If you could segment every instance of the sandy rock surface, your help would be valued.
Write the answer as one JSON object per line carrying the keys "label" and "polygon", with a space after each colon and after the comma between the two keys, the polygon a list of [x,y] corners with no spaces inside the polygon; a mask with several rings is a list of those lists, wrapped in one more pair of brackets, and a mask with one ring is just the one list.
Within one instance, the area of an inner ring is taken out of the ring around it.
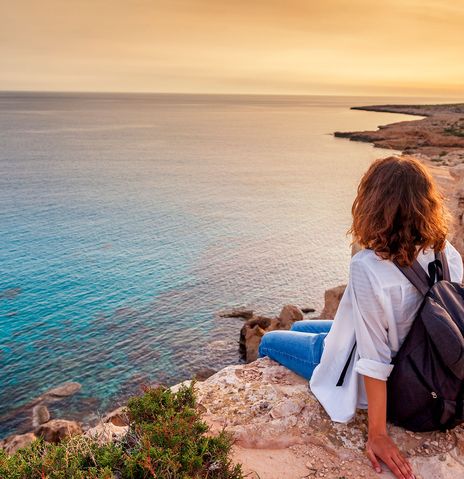
{"label": "sandy rock surface", "polygon": [[[248,477],[264,479],[293,479],[317,477],[336,478],[376,478],[380,477],[371,469],[363,450],[367,432],[366,412],[359,411],[354,421],[346,425],[332,422],[309,390],[308,382],[266,357],[249,364],[226,367],[205,381],[196,384],[199,401],[198,407],[213,431],[228,430],[235,438],[234,459],[243,464]],[[390,433],[410,460],[419,479],[447,479],[464,477],[464,428],[458,428],[450,432],[412,433],[390,425]],[[394,477],[389,473],[385,472],[382,477]]]}
{"label": "sandy rock surface", "polygon": [[13,454],[20,449],[24,448],[30,445],[36,438],[35,434],[29,431],[28,433],[16,435],[12,435],[1,441],[0,442],[0,448],[4,449],[7,454]]}
{"label": "sandy rock surface", "polygon": [[110,422],[100,422],[95,426],[87,430],[84,434],[85,436],[93,438],[97,440],[99,444],[106,444],[111,442],[118,441],[122,440],[126,435],[128,433],[129,427],[128,425],[124,426],[118,426]]}

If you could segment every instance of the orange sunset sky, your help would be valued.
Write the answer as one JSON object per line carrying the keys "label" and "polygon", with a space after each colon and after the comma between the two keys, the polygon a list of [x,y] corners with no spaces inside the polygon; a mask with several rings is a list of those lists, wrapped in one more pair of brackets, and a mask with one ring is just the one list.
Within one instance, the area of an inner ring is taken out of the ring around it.
{"label": "orange sunset sky", "polygon": [[124,91],[242,93],[383,95],[464,96],[464,0],[326,0],[322,1],[302,0],[165,0],[0,0],[0,90]]}

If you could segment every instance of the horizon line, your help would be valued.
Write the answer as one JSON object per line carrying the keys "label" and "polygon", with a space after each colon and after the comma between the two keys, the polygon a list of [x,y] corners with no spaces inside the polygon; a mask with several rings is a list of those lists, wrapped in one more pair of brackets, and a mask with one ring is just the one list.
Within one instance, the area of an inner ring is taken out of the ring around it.
{"label": "horizon line", "polygon": [[340,97],[363,98],[369,97],[372,98],[386,98],[390,97],[395,98],[445,98],[456,99],[461,98],[464,103],[464,96],[449,96],[445,94],[442,96],[423,94],[425,95],[389,94],[343,94],[321,93],[263,93],[241,92],[194,92],[172,91],[123,91],[75,90],[12,90],[0,89],[0,94],[88,94],[93,95],[97,94],[110,95],[179,95],[192,96],[196,95],[219,96],[253,96],[296,97]]}

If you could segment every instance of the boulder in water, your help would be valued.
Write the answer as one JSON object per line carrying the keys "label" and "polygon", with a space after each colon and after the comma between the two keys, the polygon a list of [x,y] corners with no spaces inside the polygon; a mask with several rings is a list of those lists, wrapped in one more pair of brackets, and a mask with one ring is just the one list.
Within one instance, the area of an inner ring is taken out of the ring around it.
{"label": "boulder in water", "polygon": [[32,425],[34,428],[49,421],[50,419],[50,414],[48,408],[44,405],[40,404],[35,406],[34,407],[32,411]]}
{"label": "boulder in water", "polygon": [[283,307],[279,315],[279,322],[281,326],[280,330],[281,329],[290,329],[291,325],[296,321],[303,320],[304,318],[302,311],[296,306],[289,304]]}
{"label": "boulder in water", "polygon": [[81,385],[77,382],[66,382],[59,386],[49,390],[42,396],[46,397],[59,398],[70,396],[74,394],[81,389]]}
{"label": "boulder in water", "polygon": [[253,317],[253,310],[244,308],[235,308],[228,310],[219,312],[219,316],[222,317],[227,317],[238,318],[249,319]]}

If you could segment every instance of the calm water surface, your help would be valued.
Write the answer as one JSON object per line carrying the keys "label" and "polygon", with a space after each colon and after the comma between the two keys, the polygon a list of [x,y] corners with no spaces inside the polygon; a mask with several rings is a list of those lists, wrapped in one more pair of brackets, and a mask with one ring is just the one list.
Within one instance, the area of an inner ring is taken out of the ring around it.
{"label": "calm water surface", "polygon": [[53,406],[52,416],[92,421],[97,413],[113,407],[144,383],[178,381],[203,368],[219,368],[238,360],[237,343],[241,320],[218,318],[220,309],[244,305],[265,314],[276,314],[284,303],[322,308],[324,289],[346,282],[350,255],[349,241],[345,234],[350,222],[350,208],[360,176],[372,160],[390,152],[332,137],[334,130],[368,129],[410,116],[351,111],[349,106],[393,101],[376,98],[167,95],[110,95],[10,94],[0,94],[0,437],[10,432],[30,429],[29,411],[18,409],[51,387],[71,380],[83,384],[80,393]]}

